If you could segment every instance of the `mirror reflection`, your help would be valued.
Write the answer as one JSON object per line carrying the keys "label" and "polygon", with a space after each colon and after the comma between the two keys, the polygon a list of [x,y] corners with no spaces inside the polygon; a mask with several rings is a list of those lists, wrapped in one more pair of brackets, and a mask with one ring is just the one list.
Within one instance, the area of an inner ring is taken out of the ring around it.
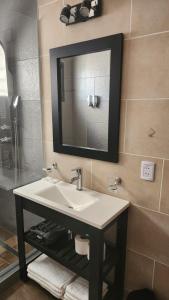
{"label": "mirror reflection", "polygon": [[62,144],[78,147],[89,148],[104,151],[108,151],[108,134],[109,112],[110,75],[111,51],[108,50],[99,52],[76,56],[60,59],[61,81],[61,98],[62,120]]}

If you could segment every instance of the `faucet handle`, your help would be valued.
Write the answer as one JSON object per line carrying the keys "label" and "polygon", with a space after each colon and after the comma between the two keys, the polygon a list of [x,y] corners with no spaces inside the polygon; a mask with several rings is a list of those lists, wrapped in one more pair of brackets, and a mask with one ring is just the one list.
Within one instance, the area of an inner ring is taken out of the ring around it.
{"label": "faucet handle", "polygon": [[56,170],[57,168],[57,164],[58,163],[54,162],[51,167],[43,168],[42,170],[47,173],[47,174],[52,172],[53,168],[54,169]]}
{"label": "faucet handle", "polygon": [[53,170],[52,169],[51,167],[46,167],[48,168],[42,168],[43,171],[47,173],[49,173]]}
{"label": "faucet handle", "polygon": [[82,173],[82,169],[80,168],[75,168],[70,171],[72,172],[76,172],[77,174],[81,174]]}
{"label": "faucet handle", "polygon": [[113,191],[117,191],[122,182],[122,179],[119,177],[115,177],[114,182],[113,183],[109,185],[109,189]]}

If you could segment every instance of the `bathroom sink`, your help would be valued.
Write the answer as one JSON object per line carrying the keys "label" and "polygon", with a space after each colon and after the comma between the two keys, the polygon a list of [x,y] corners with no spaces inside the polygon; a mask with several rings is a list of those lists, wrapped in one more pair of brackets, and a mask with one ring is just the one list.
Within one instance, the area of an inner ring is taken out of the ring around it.
{"label": "bathroom sink", "polygon": [[36,193],[34,194],[54,203],[62,206],[66,206],[68,208],[75,210],[80,211],[86,208],[95,203],[98,199],[92,196],[84,190],[80,191],[77,191],[75,186],[61,181],[48,187],[46,187],[42,189]]}
{"label": "bathroom sink", "polygon": [[22,199],[27,199],[41,205],[56,211],[100,229],[104,228],[107,224],[118,216],[122,212],[129,207],[129,202],[123,199],[118,198],[111,195],[104,194],[90,189],[85,188],[81,191],[77,190],[75,185],[61,181],[58,179],[54,179],[46,177],[40,180],[14,190],[14,194],[18,196]]}

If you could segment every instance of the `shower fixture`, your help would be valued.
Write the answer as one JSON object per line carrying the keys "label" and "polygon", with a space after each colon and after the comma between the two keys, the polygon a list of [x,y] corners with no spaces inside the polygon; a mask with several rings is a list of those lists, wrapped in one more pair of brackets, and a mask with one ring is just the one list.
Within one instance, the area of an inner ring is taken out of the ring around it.
{"label": "shower fixture", "polygon": [[12,105],[15,110],[17,109],[19,102],[19,98],[21,97],[17,96],[16,96],[13,101]]}
{"label": "shower fixture", "polygon": [[14,161],[15,179],[15,183],[17,183],[19,177],[20,167],[20,153],[19,149],[20,143],[19,126],[19,112],[20,100],[20,96],[15,96],[17,97],[13,97],[11,104],[11,115],[13,131],[13,135],[14,153]]}

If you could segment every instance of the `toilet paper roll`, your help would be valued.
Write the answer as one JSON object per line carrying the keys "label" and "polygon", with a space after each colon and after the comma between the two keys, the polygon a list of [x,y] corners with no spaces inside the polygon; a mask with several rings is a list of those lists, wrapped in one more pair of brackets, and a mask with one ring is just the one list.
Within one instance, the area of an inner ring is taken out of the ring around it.
{"label": "toilet paper roll", "polygon": [[76,235],[75,238],[75,250],[77,254],[82,255],[88,255],[89,251],[89,239],[87,239],[87,238],[80,235]]}

